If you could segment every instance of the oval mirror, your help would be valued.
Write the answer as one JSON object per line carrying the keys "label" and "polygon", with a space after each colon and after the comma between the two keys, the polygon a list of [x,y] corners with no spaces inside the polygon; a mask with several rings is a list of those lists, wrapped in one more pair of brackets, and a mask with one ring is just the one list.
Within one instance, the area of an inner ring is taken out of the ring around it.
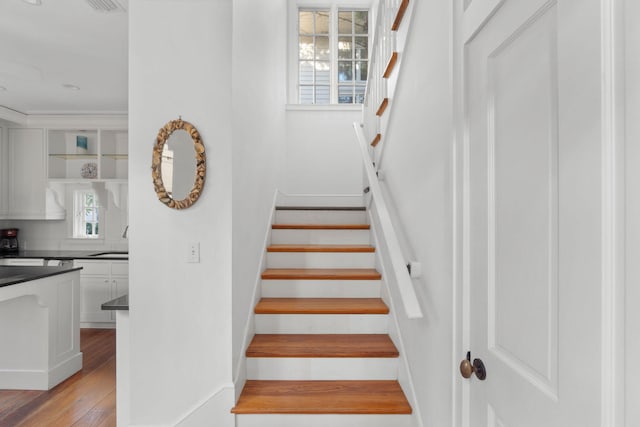
{"label": "oval mirror", "polygon": [[205,150],[198,131],[191,123],[184,121],[180,118],[169,122],[159,130],[153,152],[152,163],[152,176],[155,190],[160,201],[170,207],[176,209],[183,209],[192,205],[199,197],[203,189],[206,172]]}

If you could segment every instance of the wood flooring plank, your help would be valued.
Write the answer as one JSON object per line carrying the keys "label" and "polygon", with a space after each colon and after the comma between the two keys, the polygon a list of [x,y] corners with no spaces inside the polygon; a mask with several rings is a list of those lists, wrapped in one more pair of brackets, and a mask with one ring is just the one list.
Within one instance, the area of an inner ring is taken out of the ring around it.
{"label": "wood flooring plank", "polygon": [[262,279],[269,280],[358,280],[381,280],[381,275],[376,269],[266,269],[262,274]]}
{"label": "wood flooring plank", "polygon": [[50,425],[71,426],[85,415],[96,405],[110,393],[115,391],[115,356],[107,362],[89,374],[81,381],[64,388],[64,393],[60,392],[54,395],[21,422],[17,427],[41,427],[45,421]]}
{"label": "wood flooring plank", "polygon": [[[10,408],[4,406],[0,407],[0,426],[22,427],[27,426],[60,426],[69,427],[93,408],[95,404],[103,401],[100,395],[115,393],[115,329],[81,329],[80,336],[81,350],[83,354],[83,369],[49,391],[22,391],[18,390],[0,391],[0,402],[12,402]],[[102,427],[115,427],[115,406],[112,411],[114,418],[110,425],[103,423]],[[87,404],[87,400],[92,400],[94,405]]]}
{"label": "wood flooring plank", "polygon": [[258,303],[254,310],[256,314],[387,314],[389,310],[385,303],[379,298],[262,298]]}
{"label": "wood flooring plank", "polygon": [[359,381],[280,381],[248,380],[232,412],[238,414],[376,414],[410,414],[412,410],[398,382],[391,380]]}
{"label": "wood flooring plank", "polygon": [[256,334],[247,349],[246,357],[287,357],[306,358],[310,357],[327,358],[340,358],[344,357],[357,358],[394,358],[400,356],[397,349],[387,334]]}
{"label": "wood flooring plank", "polygon": [[114,390],[87,412],[84,416],[74,423],[72,427],[85,427],[116,426],[116,392]]}
{"label": "wood flooring plank", "polygon": [[368,253],[375,252],[375,247],[368,245],[344,245],[340,244],[326,245],[312,244],[314,245],[306,244],[275,244],[267,247],[267,252],[314,252],[349,253]]}

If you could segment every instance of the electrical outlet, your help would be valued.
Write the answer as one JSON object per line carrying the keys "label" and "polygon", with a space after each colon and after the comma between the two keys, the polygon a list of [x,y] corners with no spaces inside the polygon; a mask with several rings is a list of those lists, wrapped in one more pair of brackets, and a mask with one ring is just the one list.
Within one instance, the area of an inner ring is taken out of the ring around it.
{"label": "electrical outlet", "polygon": [[200,256],[199,252],[200,252],[199,242],[189,242],[188,245],[187,262],[190,263],[199,263],[200,261]]}

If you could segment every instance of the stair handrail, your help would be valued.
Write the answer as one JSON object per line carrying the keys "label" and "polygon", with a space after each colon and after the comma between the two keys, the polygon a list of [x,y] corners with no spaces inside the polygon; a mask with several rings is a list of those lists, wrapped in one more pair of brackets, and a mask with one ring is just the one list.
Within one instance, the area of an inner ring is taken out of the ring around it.
{"label": "stair handrail", "polygon": [[381,235],[385,242],[406,315],[411,319],[423,318],[423,314],[419,303],[407,265],[403,257],[400,244],[392,222],[391,216],[385,202],[375,170],[371,161],[368,144],[365,140],[364,133],[360,124],[355,121],[353,124],[358,142],[361,150],[366,178],[368,182],[369,192],[376,206],[376,210],[380,227]]}

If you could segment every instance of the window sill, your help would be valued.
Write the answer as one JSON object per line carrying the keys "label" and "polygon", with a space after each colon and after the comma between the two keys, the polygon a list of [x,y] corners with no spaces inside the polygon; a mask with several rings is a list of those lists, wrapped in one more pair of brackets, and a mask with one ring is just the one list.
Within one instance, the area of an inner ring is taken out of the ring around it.
{"label": "window sill", "polygon": [[301,104],[286,104],[286,111],[358,111],[358,112],[362,111],[363,104],[325,104],[321,105]]}

